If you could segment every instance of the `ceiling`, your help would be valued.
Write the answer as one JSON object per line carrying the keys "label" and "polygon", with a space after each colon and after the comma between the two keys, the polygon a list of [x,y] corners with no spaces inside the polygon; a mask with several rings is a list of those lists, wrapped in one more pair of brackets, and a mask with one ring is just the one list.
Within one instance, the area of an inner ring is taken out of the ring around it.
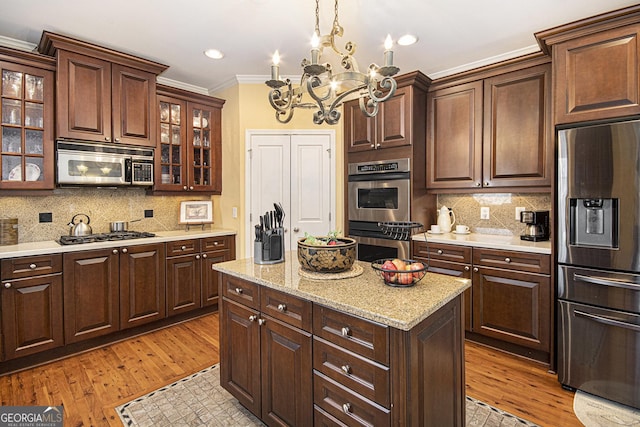
{"label": "ceiling", "polygon": [[[315,0],[21,0],[5,4],[0,15],[0,36],[37,45],[43,30],[63,34],[163,63],[170,67],[161,77],[195,86],[211,92],[242,79],[258,81],[267,80],[273,52],[277,49],[281,55],[281,76],[299,76],[301,58],[309,57],[310,39],[315,23]],[[342,0],[339,4],[339,20],[345,35],[337,41],[340,49],[349,40],[357,45],[355,56],[362,71],[373,61],[381,65],[384,39],[388,33],[395,39],[406,33],[417,35],[420,40],[414,46],[394,46],[394,62],[402,73],[417,70],[435,78],[538,50],[533,33],[587,17],[635,4],[636,0],[389,0]],[[334,1],[320,0],[320,27],[322,35],[328,33],[333,17]],[[226,55],[220,60],[212,60],[202,54],[207,48],[217,48]],[[0,44],[7,44],[8,40],[0,38]]]}

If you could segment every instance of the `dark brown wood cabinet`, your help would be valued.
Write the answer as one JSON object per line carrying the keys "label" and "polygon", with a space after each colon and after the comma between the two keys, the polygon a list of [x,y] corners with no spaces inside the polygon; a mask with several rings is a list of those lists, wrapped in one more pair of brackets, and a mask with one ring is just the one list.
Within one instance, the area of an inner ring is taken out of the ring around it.
{"label": "dark brown wood cabinet", "polygon": [[119,264],[120,276],[119,280],[120,300],[120,329],[125,329],[163,319],[166,315],[165,257],[165,245],[161,243],[143,245],[136,245],[120,248]]}
{"label": "dark brown wood cabinet", "polygon": [[[311,325],[311,303],[271,290],[263,289],[262,294],[255,284],[223,274],[221,286],[223,297],[221,308],[221,385],[233,395],[247,408],[269,425],[293,426],[312,425],[313,414],[312,391],[312,334],[289,323],[290,318],[297,325]],[[278,314],[274,318],[267,313]],[[276,306],[271,305],[275,301],[279,301]]]}
{"label": "dark brown wood cabinet", "polygon": [[236,251],[235,242],[235,236],[220,236],[207,238],[201,240],[202,261],[202,289],[201,294],[203,307],[217,305],[219,301],[219,276],[213,266],[218,263],[227,261],[234,260]]}
{"label": "dark brown wood cabinet", "polygon": [[108,143],[117,143],[155,147],[157,131],[156,104],[156,76],[167,68],[167,66],[57,34],[44,31],[38,48],[39,52],[57,57],[57,137]]}
{"label": "dark brown wood cabinet", "polygon": [[427,97],[427,187],[431,190],[468,189],[516,187],[548,187],[551,183],[553,160],[553,127],[551,121],[551,69],[547,59],[534,57],[501,68],[495,67],[460,78],[460,82],[453,80],[434,83]]}
{"label": "dark brown wood cabinet", "polygon": [[545,362],[550,363],[553,316],[552,310],[553,292],[550,275],[551,271],[551,260],[549,255],[543,254],[501,250],[439,243],[429,243],[413,240],[412,245],[412,257],[429,263],[429,271],[465,278],[472,279],[472,287],[465,292],[465,327],[467,338],[498,348]]}
{"label": "dark brown wood cabinet", "polygon": [[43,56],[0,47],[0,73],[1,77],[0,96],[1,111],[0,118],[0,190],[48,190],[54,188],[54,107],[55,61]]}
{"label": "dark brown wood cabinet", "polygon": [[0,348],[0,360],[8,360],[64,346],[63,320],[62,257],[59,253],[52,255],[5,259],[1,263],[2,278],[0,295],[1,307],[0,317],[2,329]]}
{"label": "dark brown wood cabinet", "polygon": [[154,191],[187,192],[204,192],[212,194],[221,194],[222,186],[221,172],[222,168],[221,115],[224,100],[165,86],[158,85],[158,105],[159,137],[156,152],[156,171]]}
{"label": "dark brown wood cabinet", "polygon": [[554,88],[555,124],[562,124],[613,118],[640,114],[640,70],[637,65],[640,60],[640,6],[636,5],[536,33],[536,37],[543,51],[552,56]]}
{"label": "dark brown wood cabinet", "polygon": [[87,251],[66,253],[63,256],[64,295],[64,317],[65,345],[92,338],[109,334],[119,330],[119,257],[117,249],[100,249]]}

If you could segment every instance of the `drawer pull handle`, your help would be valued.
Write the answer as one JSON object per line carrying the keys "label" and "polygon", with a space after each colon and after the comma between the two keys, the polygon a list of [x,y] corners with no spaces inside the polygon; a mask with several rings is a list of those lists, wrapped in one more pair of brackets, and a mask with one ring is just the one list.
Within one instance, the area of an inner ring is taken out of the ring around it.
{"label": "drawer pull handle", "polygon": [[184,251],[186,250],[186,246],[184,244],[182,247],[181,245],[181,250]]}
{"label": "drawer pull handle", "polygon": [[507,257],[503,260],[507,263],[510,263],[511,262],[511,258]]}
{"label": "drawer pull handle", "polygon": [[33,270],[34,269],[36,269],[37,265],[33,263],[29,265],[29,268]]}
{"label": "drawer pull handle", "polygon": [[215,241],[214,244],[214,246],[218,246],[219,244],[219,242]]}
{"label": "drawer pull handle", "polygon": [[351,331],[349,327],[342,327],[341,332],[343,336],[347,337],[351,335]]}
{"label": "drawer pull handle", "polygon": [[341,365],[341,369],[346,375],[350,375],[351,373],[351,367],[348,365],[343,365],[342,367]]}
{"label": "drawer pull handle", "polygon": [[235,292],[238,294],[243,294],[243,289],[241,288],[235,288]]}
{"label": "drawer pull handle", "polygon": [[256,315],[253,315],[249,316],[248,320],[252,322],[253,322],[257,320],[257,316]]}
{"label": "drawer pull handle", "polygon": [[478,272],[480,270],[476,267],[474,267],[473,270],[474,272]]}
{"label": "drawer pull handle", "polygon": [[261,317],[258,321],[258,324],[261,326],[265,324],[266,322],[266,320],[262,318]]}
{"label": "drawer pull handle", "polygon": [[352,407],[350,403],[344,403],[342,406],[343,410],[345,414],[350,414],[351,412]]}
{"label": "drawer pull handle", "polygon": [[278,304],[277,309],[280,312],[285,312],[287,309],[286,305],[284,304]]}
{"label": "drawer pull handle", "polygon": [[10,289],[12,286],[13,285],[9,282],[8,282],[4,284],[4,286],[6,289]]}
{"label": "drawer pull handle", "polygon": [[440,255],[444,254],[443,253],[443,250],[440,249],[436,252]]}
{"label": "drawer pull handle", "polygon": [[465,266],[464,270],[467,271],[471,270],[470,269],[470,267],[469,266]]}

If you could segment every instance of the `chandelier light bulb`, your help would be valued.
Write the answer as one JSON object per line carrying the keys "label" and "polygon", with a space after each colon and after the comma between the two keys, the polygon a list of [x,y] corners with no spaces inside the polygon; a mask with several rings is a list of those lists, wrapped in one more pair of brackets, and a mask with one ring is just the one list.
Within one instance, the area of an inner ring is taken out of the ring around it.
{"label": "chandelier light bulb", "polygon": [[279,74],[279,68],[280,56],[278,51],[276,50],[272,57],[271,74],[271,81],[274,82],[279,80],[280,79]]}
{"label": "chandelier light bulb", "polygon": [[280,61],[280,56],[278,50],[276,50],[272,57],[272,61],[273,65],[278,66]]}
{"label": "chandelier light bulb", "polygon": [[385,49],[384,54],[384,65],[385,67],[389,67],[393,66],[393,52],[391,49],[393,46],[393,42],[390,35],[387,35],[387,37],[384,44]]}
{"label": "chandelier light bulb", "polygon": [[338,83],[334,80],[333,79],[330,83],[331,90],[335,91],[338,87]]}
{"label": "chandelier light bulb", "polygon": [[391,50],[391,49],[393,46],[393,41],[390,35],[391,34],[388,34],[385,40],[384,45],[385,50]]}
{"label": "chandelier light bulb", "polygon": [[320,40],[318,34],[315,32],[314,32],[311,38],[311,45],[313,49],[317,49],[318,48],[320,44]]}

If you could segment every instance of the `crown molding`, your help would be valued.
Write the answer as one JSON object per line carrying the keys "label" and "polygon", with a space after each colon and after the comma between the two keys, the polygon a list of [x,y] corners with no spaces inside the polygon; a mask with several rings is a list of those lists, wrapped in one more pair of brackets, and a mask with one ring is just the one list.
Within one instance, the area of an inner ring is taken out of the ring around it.
{"label": "crown molding", "polygon": [[160,84],[197,93],[204,95],[209,95],[209,91],[206,88],[175,80],[160,76],[156,77],[156,82]]}
{"label": "crown molding", "polygon": [[3,36],[0,36],[0,45],[6,47],[12,48],[29,52],[36,52],[37,44],[27,42]]}

